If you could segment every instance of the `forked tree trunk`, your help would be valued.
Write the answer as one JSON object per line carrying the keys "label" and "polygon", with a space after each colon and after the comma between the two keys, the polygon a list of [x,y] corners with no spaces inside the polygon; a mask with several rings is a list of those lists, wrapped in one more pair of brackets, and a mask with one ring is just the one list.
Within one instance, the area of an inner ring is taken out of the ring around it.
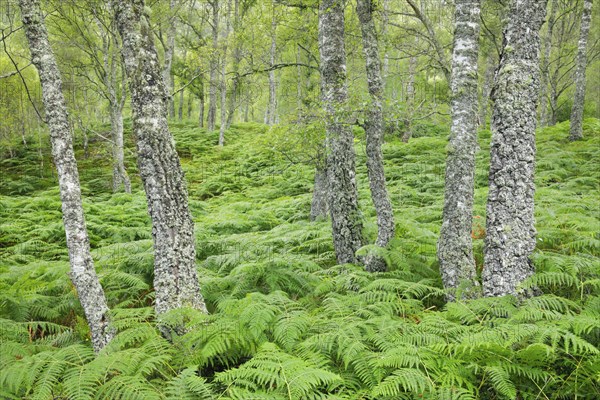
{"label": "forked tree trunk", "polygon": [[539,69],[540,29],[545,17],[547,0],[514,0],[510,6],[507,26],[504,31],[504,46],[492,95],[494,102],[492,121],[492,135],[490,164],[483,279],[484,296],[500,296],[508,294],[519,294],[518,285],[535,271],[530,258],[536,243],[536,233],[534,225],[534,174],[536,150],[535,136],[536,122],[536,111],[539,95],[540,73]]}
{"label": "forked tree trunk", "polygon": [[583,139],[583,115],[586,85],[587,48],[587,44],[590,27],[591,18],[592,0],[584,0],[581,22],[580,33],[576,63],[575,82],[575,93],[571,112],[570,139],[572,141]]}
{"label": "forked tree trunk", "polygon": [[[377,217],[378,233],[375,245],[385,248],[394,236],[395,228],[393,210],[386,186],[382,149],[384,134],[383,103],[383,93],[384,89],[379,56],[378,41],[372,14],[373,6],[371,0],[357,0],[357,13],[361,27],[363,47],[365,56],[368,87],[371,102],[368,108],[365,122],[366,138],[367,167],[372,200],[375,208]],[[375,255],[369,255],[365,260],[365,266],[368,271],[375,272],[387,270],[385,260]]]}
{"label": "forked tree trunk", "polygon": [[346,61],[344,31],[344,9],[342,0],[321,0],[319,11],[319,41],[322,97],[326,121],[328,200],[331,217],[334,247],[338,263],[353,263],[357,261],[355,253],[362,245],[362,222],[359,212],[352,130],[344,120],[345,116],[344,109],[347,105],[348,97],[346,82]]}
{"label": "forked tree trunk", "polygon": [[25,33],[28,41],[33,63],[38,70],[42,87],[42,97],[50,130],[53,158],[57,169],[65,232],[71,268],[70,277],[76,289],[90,329],[92,346],[97,353],[108,344],[113,337],[115,332],[109,327],[108,307],[104,293],[95,271],[90,245],[85,223],[77,165],[72,144],[72,133],[68,118],[65,100],[62,90],[62,79],[50,43],[38,0],[20,0],[20,5]]}
{"label": "forked tree trunk", "polygon": [[129,0],[112,2],[118,29],[123,41],[123,56],[130,83],[132,110],[133,130],[137,140],[138,166],[145,190],[148,204],[148,210],[153,223],[152,232],[154,244],[154,285],[156,293],[156,301],[155,308],[158,315],[176,308],[187,306],[206,312],[206,308],[200,291],[195,262],[194,227],[188,204],[188,197],[185,179],[167,122],[166,90],[160,72],[159,62],[148,21],[143,0]]}
{"label": "forked tree trunk", "polygon": [[452,94],[451,109],[452,122],[446,163],[444,205],[441,231],[437,246],[437,252],[443,284],[447,292],[447,298],[454,301],[457,289],[464,287],[464,296],[477,284],[471,234],[474,193],[475,165],[475,156],[477,149],[478,101],[478,66],[480,22],[480,0],[456,0],[454,42],[452,60],[451,90]]}
{"label": "forked tree trunk", "polygon": [[215,128],[216,122],[217,105],[218,81],[219,52],[218,45],[219,23],[219,0],[213,0],[210,2],[212,9],[212,52],[209,64],[209,103],[207,121],[207,130],[212,132]]}

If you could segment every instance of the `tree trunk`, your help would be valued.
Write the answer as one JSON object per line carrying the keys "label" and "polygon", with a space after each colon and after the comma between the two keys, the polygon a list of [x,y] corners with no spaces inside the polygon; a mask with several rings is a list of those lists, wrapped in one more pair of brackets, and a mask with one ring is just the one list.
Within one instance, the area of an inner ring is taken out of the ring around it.
{"label": "tree trunk", "polygon": [[327,175],[327,171],[324,165],[318,165],[315,169],[315,173],[313,193],[310,214],[310,220],[313,221],[327,218],[328,208],[327,202],[328,196]]}
{"label": "tree trunk", "polygon": [[156,301],[155,308],[158,315],[183,306],[189,306],[206,312],[206,308],[200,291],[195,263],[194,226],[188,205],[188,199],[185,179],[167,122],[166,90],[161,76],[159,63],[148,21],[143,0],[129,0],[112,2],[118,29],[123,39],[123,56],[130,83],[132,110],[133,130],[137,140],[138,166],[147,197],[148,209],[153,225],[152,232],[154,244],[154,285],[156,293]]}
{"label": "tree trunk", "polygon": [[210,3],[212,7],[212,51],[209,68],[210,69],[209,76],[209,103],[207,123],[207,127],[208,131],[214,131],[216,123],[217,104],[218,80],[219,53],[218,44],[219,22],[219,0],[212,0]]}
{"label": "tree trunk", "polygon": [[480,22],[480,0],[456,0],[454,42],[452,58],[452,67],[451,90],[452,94],[451,109],[452,120],[448,154],[446,159],[445,190],[442,224],[437,247],[437,252],[443,284],[447,292],[447,298],[454,301],[457,289],[463,287],[467,291],[477,284],[471,237],[475,171],[475,155],[477,150],[478,88],[478,66]]}
{"label": "tree trunk", "polygon": [[235,114],[237,99],[238,101],[240,85],[238,73],[239,73],[239,65],[241,61],[242,55],[241,41],[239,37],[238,38],[240,27],[239,0],[234,0],[234,23],[233,27],[234,35],[234,45],[232,65],[232,87],[228,101],[227,122],[226,127],[228,130],[233,121],[233,120]]}
{"label": "tree trunk", "polygon": [[540,123],[543,127],[548,125],[548,104],[547,93],[549,77],[549,65],[551,53],[554,27],[557,8],[557,0],[552,0],[550,7],[550,12],[547,24],[546,36],[544,41],[543,56],[541,62],[541,72],[540,95]]}
{"label": "tree trunk", "polygon": [[175,14],[174,16],[175,8],[175,0],[170,0],[170,13],[168,21],[166,44],[164,51],[164,66],[162,74],[167,92],[167,101],[169,112],[169,116],[173,119],[175,116],[175,111],[174,100],[172,94],[174,90],[174,83],[172,73],[172,64],[175,46]]}
{"label": "tree trunk", "polygon": [[483,277],[484,296],[500,296],[508,294],[517,294],[519,284],[535,271],[530,256],[535,248],[536,236],[534,225],[534,175],[536,148],[535,138],[537,101],[539,97],[539,73],[540,29],[545,17],[547,0],[514,0],[510,7],[508,22],[504,32],[504,46],[492,95],[494,106],[492,121],[492,134]]}
{"label": "tree trunk", "polygon": [[190,119],[192,118],[193,106],[193,97],[191,91],[188,95],[187,108],[187,118]]}
{"label": "tree trunk", "polygon": [[571,114],[570,137],[571,141],[579,140],[583,138],[583,133],[582,129],[584,105],[586,86],[587,44],[590,28],[592,0],[584,0],[581,22],[580,33],[576,63],[575,82],[575,95],[573,101]]}
{"label": "tree trunk", "polygon": [[96,353],[106,346],[114,336],[114,332],[109,326],[108,308],[105,296],[95,270],[85,223],[77,165],[72,144],[72,133],[69,123],[65,99],[62,91],[62,82],[59,70],[51,47],[38,0],[20,0],[20,5],[25,33],[28,41],[33,63],[38,71],[42,87],[42,97],[50,130],[53,158],[57,169],[65,232],[71,268],[70,277],[76,289],[91,332],[91,341]]}
{"label": "tree trunk", "polygon": [[[267,125],[272,125],[276,124],[278,119],[277,114],[277,105],[276,90],[277,88],[276,83],[275,70],[271,69],[268,74],[269,84],[269,100],[267,108],[265,121]],[[273,6],[273,13],[271,27],[271,35],[270,58],[270,65],[272,68],[275,64],[276,54],[276,33],[277,23],[275,13],[275,6]]]}
{"label": "tree trunk", "polygon": [[412,120],[414,116],[415,110],[415,85],[414,87],[416,73],[417,61],[416,56],[411,56],[409,60],[409,74],[407,82],[406,96],[406,100],[407,108],[406,115],[404,119],[404,132],[401,139],[403,143],[407,143],[412,136]]}
{"label": "tree trunk", "polygon": [[118,192],[122,184],[126,193],[131,193],[131,185],[130,180],[124,166],[124,141],[123,128],[122,105],[111,102],[110,107],[111,131],[113,158],[113,192]]}
{"label": "tree trunk", "polygon": [[199,97],[199,127],[202,128],[204,127],[205,111],[205,101],[204,82],[204,78],[202,75],[199,79],[199,86],[200,84],[198,99]]}
{"label": "tree trunk", "polygon": [[221,86],[220,90],[221,94],[220,111],[220,124],[218,146],[224,146],[225,135],[225,131],[227,127],[227,94],[226,75],[228,40],[230,25],[230,1],[228,1],[227,10],[225,17],[226,25],[223,35],[223,52],[221,60]]}
{"label": "tree trunk", "polygon": [[321,0],[319,11],[319,41],[322,96],[326,121],[328,196],[328,202],[331,215],[334,247],[338,263],[353,263],[357,261],[355,253],[362,245],[362,222],[359,212],[352,130],[345,120],[344,110],[347,106],[348,96],[346,82],[346,60],[344,40],[344,15],[343,2],[339,0]]}
{"label": "tree trunk", "polygon": [[[380,247],[385,248],[394,236],[395,230],[393,210],[386,186],[382,149],[381,148],[384,136],[383,99],[383,80],[381,74],[381,66],[379,55],[378,41],[372,15],[373,7],[371,0],[357,0],[357,13],[361,27],[363,47],[365,56],[368,87],[371,101],[367,110],[365,122],[366,140],[367,167],[372,200],[376,211],[378,230],[376,245]],[[375,272],[387,270],[385,260],[380,257],[369,255],[365,260],[365,266],[368,271]]]}

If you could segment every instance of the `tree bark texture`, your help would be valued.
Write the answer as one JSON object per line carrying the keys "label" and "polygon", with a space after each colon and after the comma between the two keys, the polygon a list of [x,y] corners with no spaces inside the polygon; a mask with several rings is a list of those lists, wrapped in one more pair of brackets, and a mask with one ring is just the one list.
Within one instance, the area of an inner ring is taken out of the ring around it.
{"label": "tree bark texture", "polygon": [[553,37],[554,26],[557,8],[557,0],[552,0],[550,7],[550,13],[548,18],[546,34],[543,45],[543,55],[541,61],[541,72],[540,95],[540,123],[543,127],[548,125],[548,105],[547,92],[550,72],[549,68]]}
{"label": "tree bark texture", "polygon": [[227,89],[226,70],[227,62],[228,40],[230,25],[230,8],[231,2],[228,0],[227,11],[225,17],[226,25],[223,34],[223,49],[221,67],[221,85],[220,92],[221,96],[220,107],[220,124],[218,145],[222,147],[225,141],[225,131],[227,127]]}
{"label": "tree bark texture", "polygon": [[315,169],[315,174],[313,191],[310,214],[310,220],[314,221],[327,218],[328,210],[328,192],[327,171],[324,165],[318,165]]}
{"label": "tree bark texture", "polygon": [[170,118],[175,118],[175,111],[174,100],[172,94],[174,90],[174,83],[172,73],[172,65],[175,47],[175,14],[174,16],[175,8],[175,0],[170,0],[170,12],[167,24],[168,22],[166,37],[166,42],[164,52],[164,65],[162,73],[167,93],[167,101]]}
{"label": "tree bark texture", "polygon": [[326,125],[327,166],[329,206],[331,216],[334,247],[338,263],[353,263],[357,261],[355,251],[362,246],[362,221],[359,213],[355,166],[355,155],[353,145],[353,134],[346,120],[347,116],[344,110],[347,106],[348,96],[346,82],[346,60],[344,36],[344,12],[342,0],[322,0],[319,9],[319,42],[322,98],[325,113]]}
{"label": "tree bark texture", "polygon": [[451,107],[452,122],[446,163],[444,205],[441,231],[437,246],[437,252],[443,283],[449,298],[454,301],[457,289],[463,285],[468,292],[476,283],[476,274],[471,235],[472,229],[475,169],[475,156],[477,149],[478,103],[478,66],[480,22],[480,0],[456,0],[454,42],[452,58],[452,67],[451,90],[452,94]]}
{"label": "tree bark texture", "polygon": [[[268,125],[273,125],[278,123],[277,108],[277,86],[275,74],[275,70],[273,69],[268,72],[269,86],[269,101],[267,107],[265,122]],[[275,64],[276,54],[276,33],[277,23],[275,15],[275,7],[273,6],[273,13],[271,27],[271,35],[270,58],[270,65],[272,69]]]}
{"label": "tree bark texture", "polygon": [[583,116],[586,85],[587,48],[587,44],[590,28],[592,4],[593,0],[584,0],[581,20],[580,33],[578,44],[578,49],[576,61],[575,84],[575,93],[571,112],[570,139],[572,141],[583,139]]}
{"label": "tree bark texture", "polygon": [[508,294],[527,294],[518,292],[518,285],[535,271],[530,256],[535,249],[536,235],[534,224],[534,176],[536,149],[535,137],[537,104],[539,96],[540,73],[539,69],[540,29],[545,17],[547,0],[514,0],[510,6],[507,25],[504,30],[504,45],[492,94],[494,105],[492,120],[492,135],[490,164],[483,279],[484,296],[500,296]]}
{"label": "tree bark texture", "polygon": [[114,331],[109,327],[108,308],[105,296],[95,270],[83,211],[78,171],[72,143],[72,131],[69,123],[65,99],[62,90],[62,79],[50,43],[38,0],[20,0],[20,5],[25,33],[28,41],[33,63],[38,71],[42,87],[42,98],[50,130],[53,158],[57,169],[65,232],[71,268],[70,277],[76,289],[91,332],[91,340],[93,348],[97,352],[107,345],[114,336]]}
{"label": "tree bark texture", "polygon": [[[375,244],[380,247],[386,247],[395,234],[395,228],[393,210],[386,186],[382,148],[384,135],[383,96],[384,86],[381,71],[381,64],[379,56],[379,49],[373,17],[373,4],[371,0],[357,0],[357,13],[361,27],[363,47],[365,56],[367,81],[371,101],[367,110],[365,122],[366,140],[367,167],[372,200],[376,211],[377,218],[378,234]],[[365,258],[365,266],[368,271],[375,272],[387,270],[385,261],[380,257],[370,255]]]}
{"label": "tree bark texture", "polygon": [[145,190],[148,204],[148,210],[152,220],[152,232],[154,244],[154,285],[156,293],[155,309],[158,314],[184,306],[191,306],[206,313],[206,308],[200,291],[195,263],[194,230],[193,221],[189,210],[186,184],[172,137],[167,124],[167,95],[160,72],[159,62],[147,18],[143,0],[129,0],[112,2],[118,29],[122,37],[123,45],[123,56],[131,87],[133,130],[137,140],[138,166]]}

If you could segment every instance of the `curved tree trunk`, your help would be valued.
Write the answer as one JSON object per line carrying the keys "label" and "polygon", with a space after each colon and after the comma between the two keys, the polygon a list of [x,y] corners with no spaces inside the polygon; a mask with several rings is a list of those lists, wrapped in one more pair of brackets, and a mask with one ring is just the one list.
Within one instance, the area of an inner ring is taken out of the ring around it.
{"label": "curved tree trunk", "polygon": [[319,41],[322,97],[325,112],[327,152],[328,200],[331,217],[334,247],[338,263],[353,263],[357,261],[355,251],[362,246],[362,224],[359,212],[355,165],[355,155],[353,145],[353,135],[349,125],[345,123],[343,110],[347,105],[348,96],[346,82],[346,59],[344,39],[344,15],[343,2],[339,0],[321,0],[319,11]]}
{"label": "curved tree trunk", "polygon": [[514,0],[510,7],[507,26],[504,31],[504,46],[492,95],[494,106],[492,121],[492,135],[483,278],[484,296],[499,296],[518,293],[518,285],[535,271],[530,258],[536,243],[536,233],[534,225],[534,176],[536,149],[535,137],[536,121],[536,109],[539,96],[540,73],[539,68],[540,37],[539,32],[545,17],[547,0]]}
{"label": "curved tree trunk", "polygon": [[478,88],[478,66],[480,19],[480,0],[456,0],[454,42],[452,60],[451,90],[452,94],[451,109],[452,120],[448,154],[446,160],[444,205],[441,231],[437,247],[437,252],[443,284],[447,291],[449,300],[454,300],[458,288],[464,285],[466,290],[476,285],[476,273],[471,238],[475,171],[475,155],[477,150]]}
{"label": "curved tree trunk", "polygon": [[200,290],[195,263],[194,224],[189,210],[186,184],[172,137],[167,124],[167,114],[166,91],[160,72],[158,58],[148,22],[140,20],[147,17],[144,13],[145,8],[143,0],[129,0],[112,2],[118,29],[123,39],[123,56],[129,78],[132,103],[133,131],[137,138],[138,166],[147,197],[148,209],[153,225],[152,230],[155,256],[154,265],[154,285],[156,293],[156,308],[157,315],[185,305],[207,312]]}
{"label": "curved tree trunk", "polygon": [[23,24],[34,64],[38,70],[42,87],[42,97],[50,130],[53,158],[57,169],[65,232],[71,268],[70,277],[76,289],[90,329],[93,348],[97,352],[107,345],[114,335],[114,331],[109,327],[108,308],[103,290],[96,274],[85,223],[77,165],[72,144],[72,135],[64,96],[62,92],[62,79],[49,40],[38,0],[20,0]]}
{"label": "curved tree trunk", "polygon": [[[365,56],[368,86],[371,102],[368,108],[365,123],[366,139],[367,166],[372,200],[376,211],[378,230],[376,245],[380,247],[385,248],[394,236],[395,230],[393,210],[386,186],[382,149],[381,148],[384,136],[383,101],[383,92],[384,88],[381,73],[378,44],[372,13],[372,0],[357,0],[357,13],[361,26],[363,47]],[[374,272],[387,270],[385,260],[380,257],[369,255],[365,260],[365,266],[368,271]]]}
{"label": "curved tree trunk", "polygon": [[571,141],[583,139],[582,123],[583,125],[583,114],[586,86],[587,42],[590,29],[592,0],[584,0],[582,15],[581,19],[580,36],[578,44],[578,50],[576,62],[575,83],[575,92],[571,114],[570,137]]}

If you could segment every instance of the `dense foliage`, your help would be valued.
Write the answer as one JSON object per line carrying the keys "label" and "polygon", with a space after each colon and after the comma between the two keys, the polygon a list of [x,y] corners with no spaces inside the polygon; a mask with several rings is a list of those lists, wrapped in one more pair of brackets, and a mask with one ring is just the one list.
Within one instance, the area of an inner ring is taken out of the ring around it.
{"label": "dense foliage", "polygon": [[[407,144],[392,136],[384,146],[388,183],[396,215],[397,235],[383,255],[390,265],[390,272],[371,274],[354,265],[335,265],[329,221],[308,222],[313,170],[305,164],[289,164],[284,154],[274,149],[268,128],[255,124],[233,125],[226,148],[215,147],[218,132],[208,133],[186,122],[172,126],[189,184],[190,204],[196,225],[198,269],[210,315],[184,309],[162,316],[164,325],[181,327],[168,342],[155,327],[152,288],[153,260],[150,223],[140,182],[134,180],[134,194],[111,194],[109,146],[97,136],[86,159],[78,142],[85,212],[95,261],[119,334],[96,358],[89,343],[89,331],[71,283],[58,192],[48,156],[48,137],[32,138],[3,156],[0,208],[0,397],[8,399],[409,399],[597,399],[600,391],[600,249],[598,200],[600,193],[600,120],[587,119],[582,141],[568,143],[568,122],[538,131],[537,191],[536,195],[538,246],[534,259],[538,273],[526,283],[541,290],[542,295],[519,302],[511,296],[445,303],[435,253],[442,208],[445,135],[423,135]],[[490,131],[481,131],[477,163],[474,232],[477,265],[481,266]],[[366,180],[364,142],[358,134],[357,147],[361,209],[365,210],[365,233],[372,243],[376,228]],[[135,176],[131,141],[125,153],[131,177]]]}

